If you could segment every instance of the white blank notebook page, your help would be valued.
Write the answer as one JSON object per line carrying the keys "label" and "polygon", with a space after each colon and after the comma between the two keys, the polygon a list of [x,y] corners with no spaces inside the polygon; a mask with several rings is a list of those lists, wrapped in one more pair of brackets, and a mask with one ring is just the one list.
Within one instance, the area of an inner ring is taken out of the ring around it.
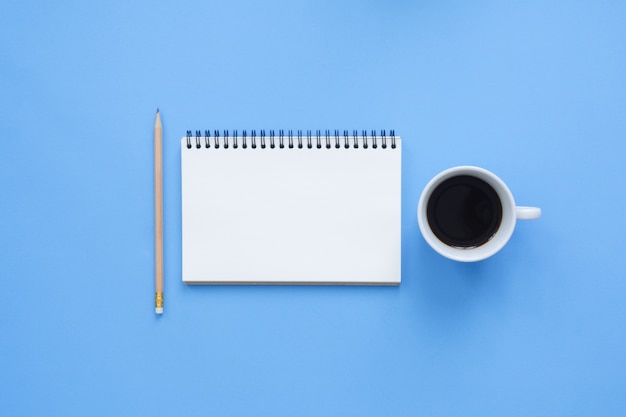
{"label": "white blank notebook page", "polygon": [[256,148],[251,147],[251,138],[247,138],[247,148],[242,148],[242,138],[237,138],[237,149],[231,136],[228,149],[224,147],[224,138],[219,138],[219,148],[215,147],[214,138],[210,138],[210,147],[206,147],[205,138],[181,138],[182,176],[182,275],[184,283],[245,284],[329,284],[398,285],[401,277],[401,139],[394,137],[395,148],[391,148],[391,138],[387,138],[383,149],[381,136],[377,138],[377,147],[373,149],[371,137],[367,139],[369,147],[364,148],[364,138],[350,138],[347,150],[341,137],[341,148],[327,148],[323,137],[321,149],[316,147],[314,136],[312,149],[307,147],[306,137],[302,148],[285,146],[271,148],[267,139],[265,149],[256,141]]}

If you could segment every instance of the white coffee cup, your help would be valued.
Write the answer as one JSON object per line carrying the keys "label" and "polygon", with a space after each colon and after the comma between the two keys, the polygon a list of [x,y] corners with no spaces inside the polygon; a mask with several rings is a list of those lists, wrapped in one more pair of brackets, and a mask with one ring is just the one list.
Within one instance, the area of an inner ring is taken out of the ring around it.
{"label": "white coffee cup", "polygon": [[[450,259],[463,262],[474,262],[488,258],[502,249],[511,237],[518,219],[535,219],[541,217],[541,209],[536,207],[516,206],[513,196],[506,184],[496,175],[485,169],[473,166],[459,166],[445,170],[434,177],[425,187],[420,197],[417,210],[418,223],[422,234],[427,243],[440,254]],[[480,235],[469,230],[478,230],[484,233]],[[468,218],[475,219],[472,224]],[[485,196],[482,200],[475,197]]]}

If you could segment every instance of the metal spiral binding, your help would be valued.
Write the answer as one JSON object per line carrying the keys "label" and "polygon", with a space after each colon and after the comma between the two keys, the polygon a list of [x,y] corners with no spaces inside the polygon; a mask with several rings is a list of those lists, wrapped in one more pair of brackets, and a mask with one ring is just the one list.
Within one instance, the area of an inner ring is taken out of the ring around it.
{"label": "metal spiral binding", "polygon": [[[390,130],[388,136],[386,130],[381,130],[379,135],[376,130],[371,130],[369,136],[366,130],[361,130],[360,135],[357,130],[352,130],[351,136],[348,130],[343,130],[343,142],[339,130],[335,130],[333,135],[329,129],[324,131],[322,141],[322,131],[318,129],[314,133],[308,129],[304,135],[302,130],[297,130],[294,141],[294,134],[292,130],[288,130],[286,134],[283,129],[278,130],[278,135],[272,128],[269,132],[269,148],[273,149],[277,147],[281,149],[286,148],[311,149],[331,149],[334,137],[334,148],[339,149],[343,146],[346,149],[352,148],[357,149],[361,146],[363,149],[396,148],[395,130]],[[241,148],[247,149],[249,144],[253,149],[257,149],[257,131],[252,129],[249,136],[247,130],[243,130],[240,136],[237,130],[233,130],[233,135],[229,135],[229,130],[222,130],[220,141],[220,130],[213,130],[213,147],[211,143],[211,130],[204,130],[204,136],[200,130],[196,130],[194,136],[192,130],[186,130],[186,147],[191,150],[194,141],[196,149],[204,148],[227,149],[238,149],[240,146],[238,141],[241,140]],[[262,150],[268,148],[266,131],[262,129],[259,133],[259,143]],[[285,145],[285,135],[288,137]],[[193,135],[195,140],[191,139]]]}
{"label": "metal spiral binding", "polygon": [[357,130],[353,130],[353,146],[354,148],[358,148],[358,134]]}

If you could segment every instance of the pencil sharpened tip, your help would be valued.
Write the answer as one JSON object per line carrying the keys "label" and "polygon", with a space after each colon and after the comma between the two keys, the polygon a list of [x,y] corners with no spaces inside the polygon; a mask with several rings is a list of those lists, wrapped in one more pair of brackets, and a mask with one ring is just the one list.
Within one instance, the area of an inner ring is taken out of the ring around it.
{"label": "pencil sharpened tip", "polygon": [[159,108],[157,108],[156,113],[159,113]]}

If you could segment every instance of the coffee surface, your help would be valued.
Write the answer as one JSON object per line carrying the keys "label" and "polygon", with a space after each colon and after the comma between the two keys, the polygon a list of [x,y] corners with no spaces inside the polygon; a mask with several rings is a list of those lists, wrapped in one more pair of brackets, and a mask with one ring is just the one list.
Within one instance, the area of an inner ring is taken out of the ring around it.
{"label": "coffee surface", "polygon": [[497,193],[488,183],[475,177],[466,175],[460,175],[446,180],[439,185],[430,196],[427,208],[427,216],[429,225],[434,234],[443,242],[450,246],[467,248],[479,246],[489,241],[499,228],[502,218],[502,206]]}

